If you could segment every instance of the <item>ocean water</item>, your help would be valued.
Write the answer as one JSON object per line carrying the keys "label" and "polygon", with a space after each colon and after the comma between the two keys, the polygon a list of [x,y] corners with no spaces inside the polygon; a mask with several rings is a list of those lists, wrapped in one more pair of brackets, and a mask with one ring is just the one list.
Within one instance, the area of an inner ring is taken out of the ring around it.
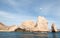
{"label": "ocean water", "polygon": [[60,32],[55,33],[53,32],[46,33],[34,32],[0,32],[0,38],[60,38]]}

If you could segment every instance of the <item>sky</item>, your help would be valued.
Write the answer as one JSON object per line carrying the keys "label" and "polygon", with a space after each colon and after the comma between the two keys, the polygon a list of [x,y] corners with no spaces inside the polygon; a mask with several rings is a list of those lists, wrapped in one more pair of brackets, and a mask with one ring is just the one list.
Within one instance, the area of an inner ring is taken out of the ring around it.
{"label": "sky", "polygon": [[44,16],[48,21],[48,27],[51,28],[51,24],[54,22],[59,30],[60,26],[60,0],[0,0],[0,22],[2,22],[7,25],[9,26],[10,25],[14,25],[14,24],[18,25],[27,20],[33,20],[35,23],[37,20],[37,16]]}

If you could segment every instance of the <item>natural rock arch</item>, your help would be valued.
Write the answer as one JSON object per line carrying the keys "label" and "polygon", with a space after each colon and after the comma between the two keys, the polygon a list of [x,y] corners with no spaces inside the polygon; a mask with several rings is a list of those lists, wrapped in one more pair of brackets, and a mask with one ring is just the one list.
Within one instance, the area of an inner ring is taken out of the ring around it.
{"label": "natural rock arch", "polygon": [[23,32],[27,30],[24,29],[18,28],[13,31],[17,32]]}

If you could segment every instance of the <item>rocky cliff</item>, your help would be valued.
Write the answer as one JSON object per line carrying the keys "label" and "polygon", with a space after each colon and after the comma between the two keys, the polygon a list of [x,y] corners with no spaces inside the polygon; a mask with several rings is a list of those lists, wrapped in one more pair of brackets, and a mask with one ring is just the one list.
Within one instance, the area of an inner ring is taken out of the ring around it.
{"label": "rocky cliff", "polygon": [[39,16],[38,15],[37,23],[36,23],[38,31],[49,31],[48,28],[48,23],[47,19],[43,18],[45,17]]}
{"label": "rocky cliff", "polygon": [[30,31],[33,31],[34,26],[35,28],[35,23],[31,20],[23,22],[20,26],[20,28]]}
{"label": "rocky cliff", "polygon": [[15,31],[18,27],[19,26],[13,25],[11,26],[9,26],[8,31]]}
{"label": "rocky cliff", "polygon": [[44,17],[38,16],[38,18],[36,24],[32,21],[33,20],[23,22],[20,27],[27,30],[32,31],[41,31],[39,32],[45,31],[49,31],[48,28],[48,22]]}
{"label": "rocky cliff", "polygon": [[[9,31],[7,32],[16,31],[20,31],[18,30],[23,31],[25,31],[36,32],[34,31],[39,32],[37,31],[42,32],[48,32],[49,31],[48,26],[48,22],[46,18],[42,16],[38,16],[37,21],[35,24],[32,20],[25,21],[20,24],[21,25],[15,26],[17,25],[7,26],[2,23],[0,23],[0,31]],[[52,32],[57,32],[57,29],[55,24],[53,23],[51,27],[52,27]]]}
{"label": "rocky cliff", "polygon": [[8,26],[7,26],[0,22],[0,30],[8,30]]}
{"label": "rocky cliff", "polygon": [[53,23],[51,27],[52,28],[52,32],[57,32],[57,29],[55,24]]}

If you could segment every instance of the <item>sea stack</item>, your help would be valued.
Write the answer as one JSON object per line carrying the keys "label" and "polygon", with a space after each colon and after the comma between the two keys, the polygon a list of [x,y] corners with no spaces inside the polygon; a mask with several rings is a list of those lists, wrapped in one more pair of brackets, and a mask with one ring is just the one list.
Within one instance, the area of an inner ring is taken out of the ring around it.
{"label": "sea stack", "polygon": [[39,31],[44,32],[48,32],[49,31],[48,28],[48,23],[47,19],[43,18],[45,17],[39,16],[38,17],[36,25],[38,30]]}
{"label": "sea stack", "polygon": [[52,28],[52,32],[57,32],[57,29],[55,24],[53,23],[51,27]]}

